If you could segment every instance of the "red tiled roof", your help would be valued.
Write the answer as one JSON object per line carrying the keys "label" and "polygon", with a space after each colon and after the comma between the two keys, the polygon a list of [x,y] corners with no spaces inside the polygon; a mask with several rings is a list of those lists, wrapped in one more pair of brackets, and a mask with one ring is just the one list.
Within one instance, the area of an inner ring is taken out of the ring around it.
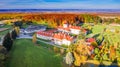
{"label": "red tiled roof", "polygon": [[72,37],[66,34],[62,33],[55,33],[53,36],[53,38],[60,39],[60,40],[65,39],[69,41],[72,41],[74,39]]}
{"label": "red tiled roof", "polygon": [[37,32],[38,35],[41,35],[51,37],[53,34],[52,33],[40,31],[41,32]]}
{"label": "red tiled roof", "polygon": [[36,33],[39,35],[51,37],[62,40],[63,39],[67,39],[65,40],[72,41],[73,39],[74,38],[69,35],[64,33],[53,33],[55,34],[44,31],[40,31]]}
{"label": "red tiled roof", "polygon": [[52,33],[56,31],[56,29],[51,29],[53,30],[48,30],[44,32]]}
{"label": "red tiled roof", "polygon": [[95,42],[95,39],[93,38],[89,38],[88,37],[87,42]]}
{"label": "red tiled roof", "polygon": [[65,30],[70,31],[70,28],[62,28]]}
{"label": "red tiled roof", "polygon": [[78,26],[72,26],[69,28],[76,29],[80,30],[82,28]]}
{"label": "red tiled roof", "polygon": [[85,29],[83,29],[83,32],[86,33],[88,31]]}

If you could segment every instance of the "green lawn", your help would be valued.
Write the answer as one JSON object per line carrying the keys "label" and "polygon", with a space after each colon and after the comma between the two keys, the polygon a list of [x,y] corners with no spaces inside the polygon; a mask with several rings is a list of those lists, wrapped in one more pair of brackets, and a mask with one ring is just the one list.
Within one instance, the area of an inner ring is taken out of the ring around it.
{"label": "green lawn", "polygon": [[46,48],[54,49],[53,48],[53,46],[48,44],[44,44],[43,42],[37,41],[37,45],[38,44],[43,47]]}
{"label": "green lawn", "polygon": [[47,40],[39,38],[36,39],[41,40],[46,42],[50,42],[52,40]]}
{"label": "green lawn", "polygon": [[12,26],[8,25],[7,25],[0,27],[1,28],[10,28],[8,30],[2,31],[0,32],[0,36],[2,36],[8,33],[11,28],[12,30]]}
{"label": "green lawn", "polygon": [[107,25],[103,25],[99,24],[101,25],[96,25],[92,27],[92,33],[95,34],[102,32],[106,26]]}
{"label": "green lawn", "polygon": [[0,26],[0,28],[12,28],[12,26],[10,25],[3,25],[5,26]]}
{"label": "green lawn", "polygon": [[30,25],[25,24],[21,27],[26,28]]}
{"label": "green lawn", "polygon": [[[16,40],[14,43],[14,44],[12,48],[9,55],[10,55],[7,61],[6,62],[6,67],[62,67],[62,63],[61,63],[62,61],[62,57],[60,55],[53,53],[55,52],[50,51],[46,48],[45,48],[42,46],[35,46],[32,42],[31,40],[25,39],[19,39],[21,40]],[[44,44],[42,43],[41,43],[42,45]]]}
{"label": "green lawn", "polygon": [[0,36],[2,36],[8,33],[10,31],[8,30],[4,30],[6,31],[1,31],[0,34]]}
{"label": "green lawn", "polygon": [[107,37],[107,38],[111,44],[116,44],[114,43],[120,42],[120,33],[112,32],[107,32],[105,31],[104,33],[103,31],[106,27],[107,30],[116,29],[120,31],[120,27],[118,26],[114,26],[106,25],[98,24],[93,26],[92,27],[92,33],[87,35],[86,37],[91,37],[89,36],[99,34],[103,32],[103,35],[106,37]]}

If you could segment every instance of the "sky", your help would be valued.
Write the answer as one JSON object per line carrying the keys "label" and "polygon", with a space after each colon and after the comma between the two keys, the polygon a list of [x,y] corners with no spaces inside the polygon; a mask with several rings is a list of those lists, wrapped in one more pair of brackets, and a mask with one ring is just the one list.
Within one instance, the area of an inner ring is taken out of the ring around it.
{"label": "sky", "polygon": [[120,0],[0,0],[0,9],[120,9]]}

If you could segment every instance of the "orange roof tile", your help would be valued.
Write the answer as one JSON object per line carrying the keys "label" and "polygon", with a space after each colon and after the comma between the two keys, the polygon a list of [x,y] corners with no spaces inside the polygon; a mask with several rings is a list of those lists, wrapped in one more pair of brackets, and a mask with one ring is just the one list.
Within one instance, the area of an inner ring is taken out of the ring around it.
{"label": "orange roof tile", "polygon": [[37,32],[38,35],[48,36],[49,37],[53,35],[54,34],[42,31]]}
{"label": "orange roof tile", "polygon": [[58,34],[54,34],[53,38],[60,39],[60,40],[65,39],[71,41],[74,39],[70,36],[66,34],[62,33],[56,33]]}

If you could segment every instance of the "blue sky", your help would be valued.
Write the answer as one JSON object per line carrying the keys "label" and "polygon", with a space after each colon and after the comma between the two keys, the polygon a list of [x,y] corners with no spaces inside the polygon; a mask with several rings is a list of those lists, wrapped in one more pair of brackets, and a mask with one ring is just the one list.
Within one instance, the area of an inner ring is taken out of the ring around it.
{"label": "blue sky", "polygon": [[35,9],[120,9],[120,0],[0,0],[0,9],[32,9],[30,8]]}

